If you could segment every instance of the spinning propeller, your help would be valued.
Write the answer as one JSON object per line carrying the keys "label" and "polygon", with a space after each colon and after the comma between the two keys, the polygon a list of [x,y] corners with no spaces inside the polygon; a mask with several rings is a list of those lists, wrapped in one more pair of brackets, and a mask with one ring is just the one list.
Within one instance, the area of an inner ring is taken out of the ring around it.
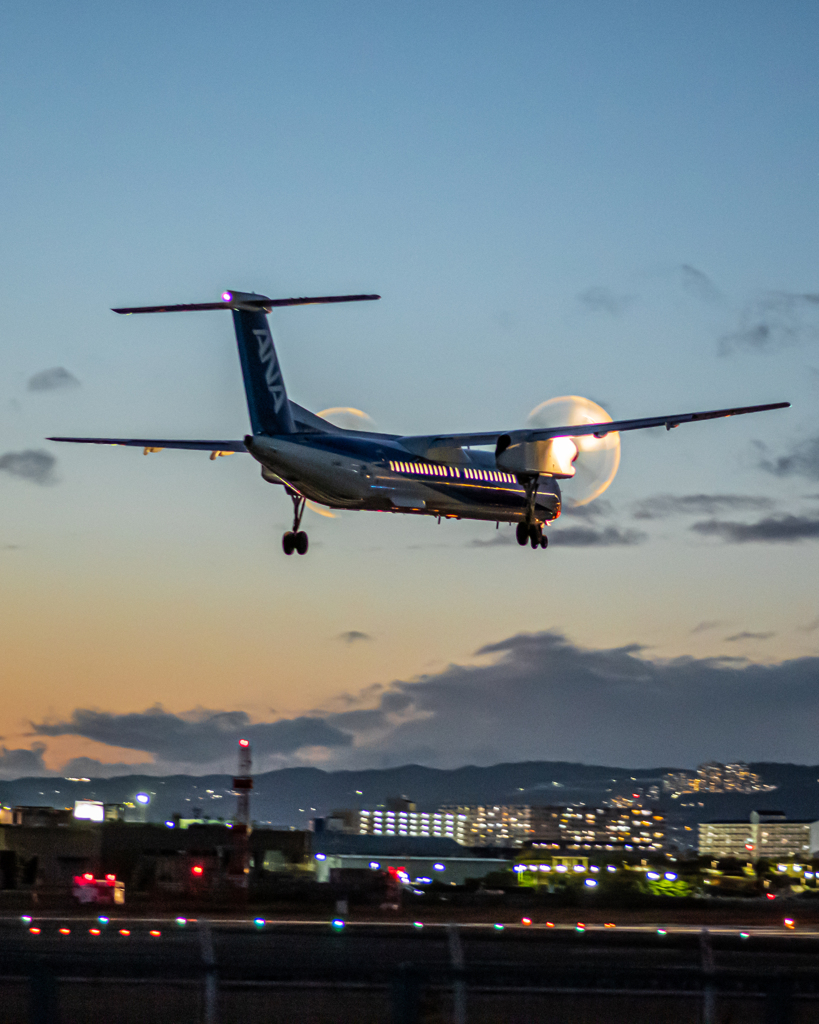
{"label": "spinning propeller", "polygon": [[[561,488],[567,490],[568,505],[575,507],[587,504],[601,495],[613,481],[620,463],[620,435],[616,431],[598,438],[591,434],[571,437],[571,440],[577,451],[573,461],[575,472],[571,478],[561,481]],[[588,399],[577,396],[561,396],[543,402],[531,411],[526,422],[527,427],[551,428],[567,425],[579,425],[612,421],[612,417],[600,406]]]}

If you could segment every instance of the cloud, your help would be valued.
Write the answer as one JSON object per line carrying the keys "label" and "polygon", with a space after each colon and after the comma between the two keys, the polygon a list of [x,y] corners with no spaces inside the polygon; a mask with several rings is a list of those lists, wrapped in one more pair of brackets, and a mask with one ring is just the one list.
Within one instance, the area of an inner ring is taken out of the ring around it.
{"label": "cloud", "polygon": [[592,547],[629,546],[641,543],[648,539],[646,534],[638,531],[629,530],[623,531],[616,527],[607,527],[603,529],[595,529],[583,526],[573,527],[557,528],[549,534],[549,541],[550,545],[574,547]]}
{"label": "cloud", "polygon": [[[790,453],[773,459],[763,456],[759,462],[759,466],[766,471],[780,477],[793,475],[805,477],[812,480],[819,480],[819,436],[798,443],[793,446]],[[759,443],[759,447],[762,452],[766,451],[765,446]]]}
{"label": "cloud", "polygon": [[706,274],[698,269],[688,264],[682,264],[679,269],[683,289],[692,296],[712,305],[718,303],[722,298],[721,292]]}
{"label": "cloud", "polygon": [[234,755],[239,737],[247,737],[251,742],[255,753],[262,755],[289,755],[310,747],[334,748],[351,745],[352,736],[333,725],[323,717],[305,716],[271,722],[252,723],[246,712],[199,709],[180,716],[166,711],[159,704],[143,712],[119,714],[87,709],[76,709],[68,721],[32,723],[33,734],[40,736],[75,735],[117,747],[147,752],[163,762],[202,764]]}
{"label": "cloud", "polygon": [[63,367],[53,367],[34,374],[28,381],[27,386],[29,391],[47,391],[65,389],[73,389],[80,386],[80,382],[76,377]]}
{"label": "cloud", "polygon": [[46,451],[29,449],[17,452],[8,452],[0,456],[0,470],[18,478],[42,485],[53,484],[55,480],[54,469],[56,465],[56,458]]}
{"label": "cloud", "polygon": [[775,636],[776,632],[750,632],[744,631],[725,638],[725,642],[738,642],[748,640],[755,640],[760,641],[769,639]]}
{"label": "cloud", "polygon": [[711,495],[703,494],[683,495],[659,494],[642,500],[635,504],[633,514],[634,519],[650,520],[666,518],[676,515],[713,515],[725,511],[762,511],[774,507],[771,499],[753,496],[733,495]]}
{"label": "cloud", "polygon": [[800,632],[811,632],[816,631],[819,627],[819,617],[818,617],[806,625],[797,627]]}
{"label": "cloud", "polygon": [[608,517],[612,512],[612,508],[611,503],[604,499],[599,499],[585,505],[573,506],[565,502],[562,506],[562,514],[569,517],[583,519],[588,521]]}
{"label": "cloud", "polygon": [[29,776],[41,776],[53,774],[46,767],[42,756],[47,747],[44,743],[34,742],[30,749],[9,749],[4,746],[0,746],[0,778],[11,779]]}
{"label": "cloud", "polygon": [[82,756],[71,759],[61,767],[60,774],[65,777],[111,778],[134,774],[160,774],[162,769],[152,762],[134,763],[127,763],[123,762],[113,763],[102,762],[94,758]]}
{"label": "cloud", "polygon": [[[549,545],[573,547],[593,547],[628,546],[641,543],[647,539],[647,534],[636,531],[622,531],[614,526],[600,529],[584,526],[568,527],[557,527],[548,531]],[[476,538],[467,543],[467,547],[483,547],[517,545],[516,534],[511,531],[496,531],[492,538],[487,540]]]}
{"label": "cloud", "polygon": [[378,702],[380,711],[394,695],[403,698],[402,721],[370,741],[337,753],[343,765],[381,766],[420,763],[442,767],[540,759],[642,766],[689,764],[710,760],[777,760],[813,763],[819,715],[819,657],[810,657],[759,666],[741,658],[706,658],[654,659],[637,643],[610,649],[582,648],[555,630],[514,636],[480,648],[481,664],[454,665],[416,680],[394,682]]}
{"label": "cloud", "polygon": [[371,641],[375,638],[368,634],[357,630],[350,630],[339,634],[338,639],[348,644],[352,644],[361,641]]}
{"label": "cloud", "polygon": [[802,516],[785,515],[777,517],[769,517],[750,524],[712,519],[692,524],[690,529],[704,536],[714,536],[731,543],[776,542],[791,543],[803,540],[819,539],[819,518]]}
{"label": "cloud", "polygon": [[717,628],[723,624],[720,620],[705,620],[693,627],[690,631],[692,635],[697,634]]}
{"label": "cloud", "polygon": [[737,329],[722,336],[719,342],[719,354],[727,355],[740,350],[761,352],[776,351],[788,346],[801,344],[819,339],[819,294],[803,293],[771,292],[747,304],[741,315]]}
{"label": "cloud", "polygon": [[593,286],[580,293],[577,297],[579,302],[587,309],[593,312],[603,312],[612,315],[619,315],[635,301],[633,296],[615,294],[607,288],[599,286]]}

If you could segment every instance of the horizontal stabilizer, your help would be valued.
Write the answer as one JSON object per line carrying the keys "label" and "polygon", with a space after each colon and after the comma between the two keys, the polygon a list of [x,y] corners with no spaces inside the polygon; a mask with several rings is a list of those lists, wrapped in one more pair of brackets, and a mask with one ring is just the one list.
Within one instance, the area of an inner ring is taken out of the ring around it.
{"label": "horizontal stabilizer", "polygon": [[244,441],[230,440],[187,440],[100,438],[68,437],[50,437],[46,440],[62,442],[138,447],[159,450],[165,448],[174,449],[216,451],[225,452],[248,452]]}
{"label": "horizontal stabilizer", "polygon": [[239,309],[249,311],[267,312],[275,307],[377,300],[381,296],[372,294],[274,299],[252,293],[225,292],[222,297],[222,301],[206,303],[165,305],[159,306],[113,308],[114,313],[127,314]]}

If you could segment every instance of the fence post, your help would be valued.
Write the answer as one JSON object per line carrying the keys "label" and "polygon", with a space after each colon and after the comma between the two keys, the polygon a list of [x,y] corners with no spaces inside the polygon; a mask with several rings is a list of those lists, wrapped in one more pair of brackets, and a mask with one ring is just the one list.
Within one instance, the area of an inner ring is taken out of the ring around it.
{"label": "fence post", "polygon": [[714,979],[715,969],[714,957],[708,929],[703,927],[700,934],[701,967],[704,976],[703,999],[703,1007],[702,1020],[703,1024],[716,1024],[716,991]]}
{"label": "fence post", "polygon": [[200,948],[204,971],[204,1000],[202,1020],[204,1024],[218,1024],[217,987],[217,969],[211,929],[208,920],[200,920],[199,925]]}
{"label": "fence post", "polygon": [[457,927],[453,922],[447,925],[449,953],[454,976],[453,991],[453,1024],[466,1024],[466,985],[463,975],[465,964],[465,959],[460,934]]}
{"label": "fence post", "polygon": [[56,979],[49,965],[43,959],[38,959],[33,966],[30,981],[30,1024],[59,1024],[59,1007],[57,985]]}
{"label": "fence post", "polygon": [[393,1003],[392,1024],[418,1024],[419,1016],[419,980],[412,963],[402,963],[399,967],[393,981]]}

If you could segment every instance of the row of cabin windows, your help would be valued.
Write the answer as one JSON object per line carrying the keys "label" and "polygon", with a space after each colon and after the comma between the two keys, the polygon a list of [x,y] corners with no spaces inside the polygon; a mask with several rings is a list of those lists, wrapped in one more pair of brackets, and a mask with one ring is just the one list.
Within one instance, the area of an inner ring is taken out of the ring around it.
{"label": "row of cabin windows", "polygon": [[395,472],[431,476],[487,481],[491,482],[516,483],[516,479],[512,474],[496,471],[449,466],[416,462],[406,462],[390,461],[389,466],[391,471]]}

